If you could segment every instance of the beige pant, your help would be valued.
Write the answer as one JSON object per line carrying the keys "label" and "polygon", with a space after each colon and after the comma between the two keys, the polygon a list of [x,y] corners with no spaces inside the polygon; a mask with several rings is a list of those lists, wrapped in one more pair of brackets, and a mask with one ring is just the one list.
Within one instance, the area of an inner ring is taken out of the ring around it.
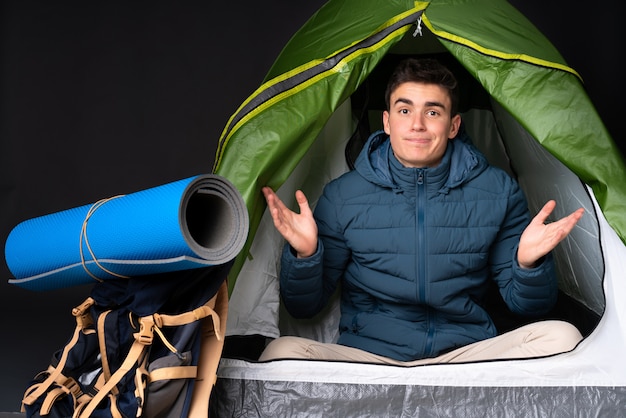
{"label": "beige pant", "polygon": [[287,336],[278,338],[270,343],[259,358],[260,361],[289,358],[346,361],[411,366],[439,363],[451,363],[503,359],[527,358],[545,356],[570,351],[582,340],[582,334],[572,325],[563,321],[541,321],[524,326],[492,338],[470,344],[433,358],[429,358],[406,362],[396,360],[351,347],[328,343],[322,343],[309,339],[299,337]]}

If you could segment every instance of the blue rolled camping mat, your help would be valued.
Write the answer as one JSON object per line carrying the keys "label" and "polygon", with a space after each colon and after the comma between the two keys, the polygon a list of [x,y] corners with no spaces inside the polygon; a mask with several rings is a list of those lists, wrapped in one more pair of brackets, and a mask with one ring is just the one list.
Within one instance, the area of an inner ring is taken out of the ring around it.
{"label": "blue rolled camping mat", "polygon": [[130,194],[113,197],[83,206],[27,220],[19,224],[10,232],[5,245],[5,259],[13,277],[8,282],[20,287],[40,291],[69,287],[109,279],[175,271],[224,264],[235,258],[244,245],[248,232],[249,220],[246,206],[240,193],[226,178],[212,174],[204,174]]}

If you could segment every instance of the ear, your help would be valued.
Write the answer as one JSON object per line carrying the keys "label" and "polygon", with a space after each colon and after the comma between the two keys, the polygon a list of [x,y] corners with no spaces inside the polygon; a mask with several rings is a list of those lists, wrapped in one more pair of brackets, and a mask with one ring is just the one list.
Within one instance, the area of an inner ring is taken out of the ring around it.
{"label": "ear", "polygon": [[387,135],[390,135],[389,122],[389,112],[385,110],[382,115],[383,126],[384,130]]}
{"label": "ear", "polygon": [[455,138],[459,131],[461,122],[461,117],[458,113],[456,115],[452,117],[450,129],[448,136],[449,140],[451,138]]}

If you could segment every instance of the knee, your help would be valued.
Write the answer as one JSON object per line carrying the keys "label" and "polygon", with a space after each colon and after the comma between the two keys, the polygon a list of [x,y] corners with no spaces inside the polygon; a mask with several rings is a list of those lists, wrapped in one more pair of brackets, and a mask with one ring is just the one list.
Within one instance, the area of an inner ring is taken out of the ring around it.
{"label": "knee", "polygon": [[259,361],[266,361],[278,359],[299,358],[299,359],[307,357],[306,352],[306,347],[303,342],[304,339],[299,337],[286,336],[280,337],[270,342],[266,347],[259,358]]}
{"label": "knee", "polygon": [[561,353],[573,350],[583,338],[583,337],[577,328],[569,322],[556,320],[551,320],[541,323],[543,328],[540,332],[545,340],[547,345],[546,348],[553,353]]}
{"label": "knee", "polygon": [[563,352],[573,350],[577,345],[583,338],[580,332],[575,326],[568,322],[562,321],[553,321],[552,325],[554,334],[559,338]]}

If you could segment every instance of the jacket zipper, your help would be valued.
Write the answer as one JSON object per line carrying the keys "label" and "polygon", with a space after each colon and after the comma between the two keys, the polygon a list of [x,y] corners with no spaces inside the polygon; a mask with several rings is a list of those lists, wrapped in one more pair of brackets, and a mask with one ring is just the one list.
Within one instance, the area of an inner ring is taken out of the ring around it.
{"label": "jacket zipper", "polygon": [[[424,174],[424,170],[419,169],[417,173],[417,255],[416,263],[417,261],[418,300],[422,302],[426,300],[426,266],[425,225],[425,215],[424,211],[426,198]],[[427,309],[426,313],[427,329],[427,335],[425,343],[425,354],[429,355],[432,349],[433,331],[430,322],[430,310]]]}

